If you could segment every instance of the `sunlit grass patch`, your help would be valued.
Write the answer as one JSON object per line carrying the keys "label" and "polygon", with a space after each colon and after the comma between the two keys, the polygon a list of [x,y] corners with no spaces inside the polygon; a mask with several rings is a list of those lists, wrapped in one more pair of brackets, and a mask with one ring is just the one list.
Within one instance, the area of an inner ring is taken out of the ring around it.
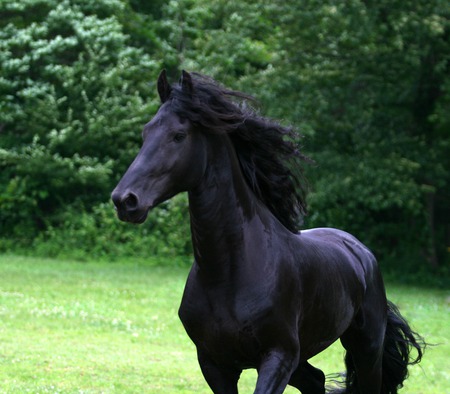
{"label": "sunlit grass patch", "polygon": [[[86,263],[5,256],[0,257],[0,393],[211,393],[198,367],[194,346],[186,335],[177,315],[178,308],[187,274],[187,269],[128,262],[102,263],[92,262]],[[411,368],[411,376],[407,381],[402,393],[421,394],[445,393],[449,386],[448,362],[450,317],[446,291],[408,287],[387,284],[389,298],[398,304],[410,324],[430,342],[438,345],[427,349],[422,365]],[[312,360],[313,365],[323,369],[326,374],[343,371],[343,350],[337,342],[334,346]],[[255,371],[244,371],[239,386],[242,393],[253,392],[256,375]],[[290,387],[286,393],[298,392]]]}

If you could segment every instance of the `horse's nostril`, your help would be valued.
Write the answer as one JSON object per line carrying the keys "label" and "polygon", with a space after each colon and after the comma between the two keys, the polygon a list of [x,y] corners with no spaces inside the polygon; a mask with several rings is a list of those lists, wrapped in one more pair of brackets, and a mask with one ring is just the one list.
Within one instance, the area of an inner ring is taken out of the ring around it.
{"label": "horse's nostril", "polygon": [[131,193],[127,195],[123,201],[124,205],[127,209],[133,209],[137,207],[138,205],[138,199],[136,195],[132,193]]}
{"label": "horse's nostril", "polygon": [[123,194],[119,192],[113,192],[112,195],[112,199],[117,210],[133,210],[137,208],[138,206],[138,197],[133,193]]}

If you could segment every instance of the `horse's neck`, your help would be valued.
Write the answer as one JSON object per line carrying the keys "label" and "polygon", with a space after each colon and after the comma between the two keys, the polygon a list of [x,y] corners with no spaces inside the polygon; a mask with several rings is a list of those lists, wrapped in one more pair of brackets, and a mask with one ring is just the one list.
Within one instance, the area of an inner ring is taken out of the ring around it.
{"label": "horse's neck", "polygon": [[191,220],[191,231],[195,257],[200,268],[206,272],[212,272],[221,276],[228,275],[236,263],[244,264],[242,251],[245,246],[246,231],[253,220],[259,213],[259,204],[244,179],[235,153],[227,137],[217,137],[217,141],[210,146],[209,156],[210,160],[206,174],[200,185],[189,193],[189,201]]}

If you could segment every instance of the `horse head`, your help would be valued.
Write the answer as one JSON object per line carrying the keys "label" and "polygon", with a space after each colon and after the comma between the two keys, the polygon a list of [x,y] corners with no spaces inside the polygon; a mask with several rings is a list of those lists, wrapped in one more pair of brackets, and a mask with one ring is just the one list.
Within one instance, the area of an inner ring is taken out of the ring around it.
{"label": "horse head", "polygon": [[[157,86],[162,105],[151,121],[145,125],[142,135],[143,139],[142,147],[134,160],[112,193],[112,199],[116,207],[120,220],[136,223],[144,222],[150,209],[179,193],[190,189],[201,179],[206,167],[206,157],[203,133],[197,130],[191,121],[176,113],[172,108],[172,88],[168,83],[165,71],[163,71],[159,77]],[[187,96],[192,95],[192,81],[190,75],[184,70],[178,88]]]}

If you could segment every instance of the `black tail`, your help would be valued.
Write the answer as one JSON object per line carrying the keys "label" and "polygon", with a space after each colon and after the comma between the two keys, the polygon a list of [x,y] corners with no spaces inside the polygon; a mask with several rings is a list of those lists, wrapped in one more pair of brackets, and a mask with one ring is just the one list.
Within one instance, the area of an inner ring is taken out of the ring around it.
{"label": "black tail", "polygon": [[[382,362],[382,385],[381,394],[396,394],[403,385],[404,380],[408,377],[408,366],[416,364],[421,361],[426,344],[422,337],[411,329],[408,323],[401,315],[398,309],[393,303],[388,301],[387,323],[385,336],[383,357]],[[357,386],[357,377],[355,367],[351,355],[347,352],[345,358],[346,369],[347,369],[345,380],[345,389],[336,389],[329,392],[335,394],[348,394],[359,393]],[[416,353],[415,359],[411,354],[414,348]]]}
{"label": "black tail", "polygon": [[[388,301],[388,308],[387,323],[383,359],[383,370],[382,393],[391,394],[396,394],[398,389],[403,386],[403,382],[408,376],[408,366],[416,364],[421,361],[426,344],[422,337],[413,331],[412,331],[407,322],[401,315],[398,309],[393,303]],[[411,352],[414,348],[417,354],[415,358],[411,357]]]}

